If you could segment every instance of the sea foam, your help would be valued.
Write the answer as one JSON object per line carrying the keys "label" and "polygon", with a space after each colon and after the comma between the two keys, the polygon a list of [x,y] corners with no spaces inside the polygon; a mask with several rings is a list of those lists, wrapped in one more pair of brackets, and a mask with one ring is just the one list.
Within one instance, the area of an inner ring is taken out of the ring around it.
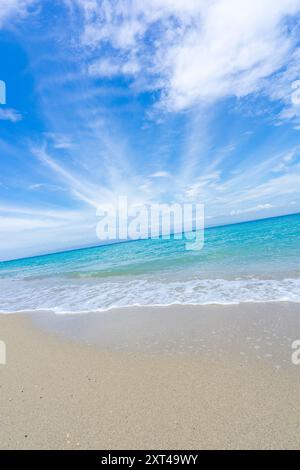
{"label": "sea foam", "polygon": [[[135,306],[164,306],[176,304],[189,305],[199,305],[220,304],[227,305],[248,302],[262,302],[281,301],[300,302],[300,279],[285,279],[281,280],[252,278],[231,280],[218,279],[210,280],[194,280],[177,282],[160,282],[141,280],[95,283],[69,282],[64,285],[37,281],[28,282],[20,281],[7,283],[5,290],[1,290],[0,299],[1,311],[5,313],[21,311],[50,310],[59,313],[80,313],[96,311],[105,311],[116,308]],[[0,284],[3,288],[3,279]]]}

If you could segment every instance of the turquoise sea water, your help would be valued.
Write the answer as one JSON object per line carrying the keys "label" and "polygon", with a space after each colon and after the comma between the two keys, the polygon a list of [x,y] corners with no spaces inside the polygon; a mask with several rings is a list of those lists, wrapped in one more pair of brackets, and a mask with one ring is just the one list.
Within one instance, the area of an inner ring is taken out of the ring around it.
{"label": "turquoise sea water", "polygon": [[219,303],[225,304],[254,301],[289,301],[300,302],[300,214],[207,229],[205,233],[205,243],[202,251],[185,251],[185,240],[140,240],[25,259],[0,263],[0,312],[8,312],[49,309],[59,313],[72,312],[100,311],[116,307],[140,305],[201,304]]}

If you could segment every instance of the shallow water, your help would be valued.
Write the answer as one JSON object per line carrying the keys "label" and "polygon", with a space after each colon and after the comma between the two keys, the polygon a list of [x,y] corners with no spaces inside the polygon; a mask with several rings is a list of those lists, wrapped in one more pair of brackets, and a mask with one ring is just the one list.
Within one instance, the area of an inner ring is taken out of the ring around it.
{"label": "shallow water", "polygon": [[24,259],[0,263],[0,311],[7,312],[47,309],[60,313],[105,310],[115,307],[138,305],[199,304],[283,301],[300,302],[300,214],[206,229],[204,248],[200,251],[186,251],[185,240],[141,240]]}

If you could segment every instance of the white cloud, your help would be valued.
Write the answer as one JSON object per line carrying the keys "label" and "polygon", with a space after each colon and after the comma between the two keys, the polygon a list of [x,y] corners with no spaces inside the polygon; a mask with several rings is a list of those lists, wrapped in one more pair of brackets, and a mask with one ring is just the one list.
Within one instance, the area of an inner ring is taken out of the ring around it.
{"label": "white cloud", "polygon": [[6,215],[22,216],[24,215],[30,218],[36,218],[45,217],[49,219],[66,220],[74,219],[75,220],[78,215],[77,211],[65,210],[59,210],[56,208],[51,209],[43,207],[39,207],[31,208],[33,207],[11,205],[11,204],[0,203],[0,212],[3,215],[8,216]]}
{"label": "white cloud", "polygon": [[156,172],[151,174],[150,177],[155,178],[166,178],[170,177],[170,173],[166,171],[158,171]]}
{"label": "white cloud", "polygon": [[291,151],[284,155],[282,159],[278,164],[278,165],[273,168],[273,172],[281,172],[288,171],[296,158],[298,154],[298,148],[297,150]]}
{"label": "white cloud", "polygon": [[33,190],[39,189],[43,187],[44,185],[41,183],[35,183],[37,184],[33,184],[29,185],[28,189]]}
{"label": "white cloud", "polygon": [[252,207],[243,209],[235,210],[231,211],[230,215],[232,216],[244,214],[253,212],[254,213],[261,211],[267,210],[272,208],[273,206],[270,204],[259,204],[259,205]]}
{"label": "white cloud", "polygon": [[107,58],[103,58],[94,62],[88,67],[88,71],[91,76],[106,77],[112,77],[116,75],[134,75],[139,72],[140,68],[138,62],[133,60],[131,61],[127,61],[123,63],[118,62],[118,61]]}
{"label": "white cloud", "polygon": [[31,207],[0,204],[0,260],[33,255],[66,248],[75,247],[83,243],[83,239],[86,244],[92,244],[97,242],[96,233],[96,224],[95,213],[90,211],[82,210],[65,210],[60,207],[54,207],[50,208],[42,207],[31,208]]}
{"label": "white cloud", "polygon": [[28,8],[38,2],[36,0],[1,0],[0,15],[0,28],[6,23],[7,24],[10,19],[15,18],[21,18],[25,16],[28,12]]}
{"label": "white cloud", "polygon": [[61,187],[61,186],[45,183],[35,183],[28,186],[29,191],[30,190],[34,190],[32,191],[38,190],[57,191],[65,191],[65,188]]}
{"label": "white cloud", "polygon": [[[300,0],[242,0],[156,0],[117,0],[110,2],[102,0],[73,0],[81,8],[85,19],[82,43],[87,46],[89,51],[101,50],[110,47],[114,58],[113,63],[106,59],[96,60],[90,67],[90,73],[108,76],[121,73],[126,74],[126,68],[136,76],[137,83],[156,88],[161,90],[161,104],[172,110],[181,110],[203,101],[210,101],[229,96],[242,97],[261,90],[268,90],[266,80],[284,68],[286,76],[277,78],[273,83],[272,96],[278,95],[278,87],[288,85],[289,66],[296,51],[296,37],[290,23],[288,27],[285,21],[300,12]],[[279,93],[281,99],[283,94]]]}
{"label": "white cloud", "polygon": [[32,148],[32,154],[38,158],[38,160],[48,167],[57,175],[61,178],[76,198],[92,207],[96,209],[98,205],[99,201],[97,201],[97,192],[99,195],[99,191],[90,184],[78,176],[73,175],[70,171],[64,168],[58,163],[46,152],[45,148]]}
{"label": "white cloud", "polygon": [[52,220],[48,220],[38,219],[36,220],[18,217],[4,217],[0,215],[1,234],[9,232],[28,230],[47,229],[57,227],[57,223]]}
{"label": "white cloud", "polygon": [[59,149],[68,149],[72,148],[74,144],[70,136],[58,133],[52,133],[48,132],[50,133],[45,133],[45,135],[51,142],[54,148]]}
{"label": "white cloud", "polygon": [[300,48],[298,48],[290,55],[288,65],[284,69],[265,84],[266,91],[272,100],[279,100],[283,102],[285,106],[279,115],[279,123],[284,120],[288,119],[294,121],[294,126],[296,130],[300,123],[300,83],[299,79],[300,75]]}
{"label": "white cloud", "polygon": [[10,108],[0,108],[0,120],[6,120],[14,123],[19,121],[22,120],[22,115],[17,110]]}
{"label": "white cloud", "polygon": [[199,197],[203,197],[206,191],[208,190],[215,189],[217,188],[217,184],[220,178],[220,173],[218,172],[213,172],[215,173],[208,174],[204,176],[199,177],[194,183],[190,185],[185,188],[185,194],[184,194],[186,198],[191,199]]}

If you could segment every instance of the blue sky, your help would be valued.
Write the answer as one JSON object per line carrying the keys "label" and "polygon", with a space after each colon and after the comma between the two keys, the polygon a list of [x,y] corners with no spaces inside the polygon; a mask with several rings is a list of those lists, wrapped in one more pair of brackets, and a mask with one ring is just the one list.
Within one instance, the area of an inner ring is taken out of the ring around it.
{"label": "blue sky", "polygon": [[0,79],[6,83],[6,104],[0,106],[0,259],[14,258],[98,243],[95,229],[97,222],[96,209],[99,204],[115,201],[118,196],[128,196],[130,203],[136,205],[154,202],[200,202],[205,204],[206,224],[212,225],[272,216],[300,211],[300,37],[299,32],[300,0],[243,0],[146,0],[142,2],[131,0],[59,0],[2,0],[0,14]]}

